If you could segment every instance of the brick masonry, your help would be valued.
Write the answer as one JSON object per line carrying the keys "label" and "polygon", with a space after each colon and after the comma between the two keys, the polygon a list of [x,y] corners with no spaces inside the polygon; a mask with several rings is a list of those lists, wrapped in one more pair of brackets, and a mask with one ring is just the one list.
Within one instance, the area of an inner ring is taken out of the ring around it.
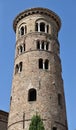
{"label": "brick masonry", "polygon": [[[59,130],[67,130],[67,121],[66,114],[65,99],[63,86],[62,71],[61,62],[59,54],[60,50],[60,46],[58,40],[58,32],[60,28],[61,24],[60,19],[55,13],[47,9],[41,8],[34,8],[32,9],[26,10],[18,15],[15,19],[14,21],[14,25],[13,26],[16,33],[16,45],[15,58],[14,69],[12,85],[11,100],[11,101],[8,124],[8,130],[29,130],[30,121],[33,115],[37,113],[40,115],[43,120],[45,130],[54,130],[55,127]],[[40,22],[45,22],[45,24],[49,25],[49,31],[48,33],[35,31],[35,25],[37,21]],[[47,50],[41,50],[37,49],[37,40],[48,42],[49,42],[49,49]],[[36,89],[37,94],[37,98],[36,101],[28,101],[28,91],[32,88]],[[49,66],[48,69],[39,69],[39,59],[42,58],[44,63],[47,58],[49,62]],[[27,33],[24,35],[20,35],[19,30],[21,26],[25,26],[26,25],[27,27]],[[16,67],[21,61],[22,63],[22,71],[18,73],[15,73],[15,69]],[[24,43],[25,45],[25,51],[20,53],[19,55],[18,51],[18,46],[23,46]],[[58,101],[58,94],[60,94],[62,98],[61,99],[61,103],[59,106]],[[25,120],[23,120],[23,116],[25,112]]]}

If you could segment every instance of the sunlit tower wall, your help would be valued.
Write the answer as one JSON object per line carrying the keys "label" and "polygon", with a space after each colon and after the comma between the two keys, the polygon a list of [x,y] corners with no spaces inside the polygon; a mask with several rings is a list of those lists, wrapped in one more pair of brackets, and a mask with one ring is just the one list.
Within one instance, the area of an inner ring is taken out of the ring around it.
{"label": "sunlit tower wall", "polygon": [[55,13],[48,9],[42,8],[32,8],[24,11],[19,14],[15,19],[13,23],[13,27],[16,34],[16,43],[15,56],[14,69],[12,85],[10,108],[8,124],[8,130],[29,130],[29,126],[31,121],[32,116],[38,114],[41,118],[43,122],[45,129],[46,130],[67,130],[67,125],[66,112],[65,101],[63,83],[62,74],[62,70],[60,56],[60,47],[58,39],[58,33],[60,29],[61,25],[61,23],[60,19]]}

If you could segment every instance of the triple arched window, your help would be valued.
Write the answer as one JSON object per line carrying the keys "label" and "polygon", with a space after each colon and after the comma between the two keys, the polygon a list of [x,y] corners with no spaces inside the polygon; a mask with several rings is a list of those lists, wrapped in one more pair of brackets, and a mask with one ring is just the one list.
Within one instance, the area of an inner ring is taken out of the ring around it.
{"label": "triple arched window", "polygon": [[47,59],[43,60],[41,57],[39,60],[39,69],[43,69],[48,70],[49,68],[49,60]]}
{"label": "triple arched window", "polygon": [[37,40],[37,49],[44,50],[49,50],[49,42],[47,41],[42,40],[41,42],[41,40]]}
{"label": "triple arched window", "polygon": [[15,74],[16,74],[22,71],[22,69],[23,63],[21,62],[18,64],[16,64],[15,69]]}

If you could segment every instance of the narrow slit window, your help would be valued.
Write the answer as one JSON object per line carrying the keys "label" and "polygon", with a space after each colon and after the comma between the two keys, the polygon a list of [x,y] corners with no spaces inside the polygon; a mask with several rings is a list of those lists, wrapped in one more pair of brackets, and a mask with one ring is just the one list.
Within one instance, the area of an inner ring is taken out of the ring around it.
{"label": "narrow slit window", "polygon": [[58,105],[60,105],[61,107],[62,103],[62,98],[61,94],[58,94]]}
{"label": "narrow slit window", "polygon": [[22,70],[22,62],[20,62],[19,65],[20,73]]}
{"label": "narrow slit window", "polygon": [[47,25],[47,33],[49,33],[49,25]]}
{"label": "narrow slit window", "polygon": [[49,43],[47,42],[46,46],[46,50],[49,50]]}
{"label": "narrow slit window", "polygon": [[37,49],[40,49],[40,41],[37,41]]}
{"label": "narrow slit window", "polygon": [[43,69],[43,59],[39,59],[39,69]]}
{"label": "narrow slit window", "polygon": [[42,41],[42,48],[44,51],[44,41]]}
{"label": "narrow slit window", "polygon": [[45,69],[48,69],[49,67],[49,62],[47,58],[45,61]]}
{"label": "narrow slit window", "polygon": [[21,30],[21,35],[24,35],[24,27],[22,25]]}
{"label": "narrow slit window", "polygon": [[43,23],[40,23],[40,31],[45,32],[45,23],[41,22]]}
{"label": "narrow slit window", "polygon": [[23,49],[21,45],[20,47],[20,52],[21,54]]}

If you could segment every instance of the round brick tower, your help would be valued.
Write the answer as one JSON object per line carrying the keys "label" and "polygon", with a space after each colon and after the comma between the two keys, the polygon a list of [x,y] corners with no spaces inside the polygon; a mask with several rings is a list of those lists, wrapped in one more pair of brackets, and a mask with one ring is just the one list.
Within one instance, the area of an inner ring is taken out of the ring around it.
{"label": "round brick tower", "polygon": [[11,100],[8,124],[8,130],[29,130],[29,126],[31,121],[32,116],[38,114],[41,118],[44,124],[45,130],[67,130],[67,123],[66,114],[65,101],[62,76],[62,71],[61,62],[59,54],[60,50],[60,46],[58,40],[58,32],[60,28],[61,24],[60,18],[53,12],[51,10],[43,8],[33,8],[24,11],[17,16],[14,21],[13,26],[14,30],[16,33],[16,46],[15,57],[14,70],[12,86]]}

